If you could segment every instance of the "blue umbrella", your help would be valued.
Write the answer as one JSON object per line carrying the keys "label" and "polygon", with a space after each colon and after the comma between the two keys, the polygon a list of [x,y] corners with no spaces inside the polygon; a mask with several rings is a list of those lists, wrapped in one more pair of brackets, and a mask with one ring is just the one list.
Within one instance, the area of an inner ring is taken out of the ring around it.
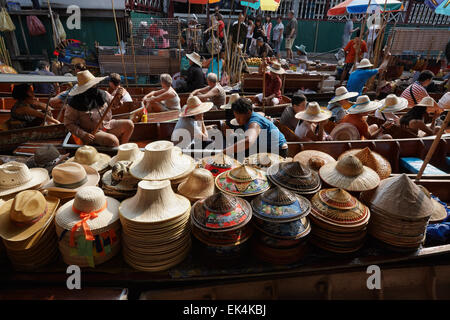
{"label": "blue umbrella", "polygon": [[437,8],[436,7],[435,13],[446,15],[450,15],[450,0],[445,0],[441,2]]}

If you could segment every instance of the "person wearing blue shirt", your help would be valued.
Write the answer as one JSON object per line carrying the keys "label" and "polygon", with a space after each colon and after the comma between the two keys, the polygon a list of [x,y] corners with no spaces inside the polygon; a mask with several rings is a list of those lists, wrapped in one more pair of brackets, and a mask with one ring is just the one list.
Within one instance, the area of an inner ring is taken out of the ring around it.
{"label": "person wearing blue shirt", "polygon": [[276,153],[283,157],[288,157],[288,145],[285,137],[273,123],[273,122],[262,115],[253,111],[253,106],[251,101],[245,98],[241,98],[232,104],[232,110],[239,126],[242,127],[245,132],[245,138],[232,145],[225,150],[225,154],[233,154],[237,152],[247,152],[256,143],[257,150],[260,152]]}
{"label": "person wearing blue shirt", "polygon": [[373,65],[368,59],[362,59],[358,66],[357,66],[355,71],[350,74],[348,82],[346,87],[349,92],[358,92],[360,96],[363,92],[364,87],[369,79],[373,76],[386,69],[389,61],[390,53],[387,53],[385,58],[383,62],[379,68],[372,69]]}

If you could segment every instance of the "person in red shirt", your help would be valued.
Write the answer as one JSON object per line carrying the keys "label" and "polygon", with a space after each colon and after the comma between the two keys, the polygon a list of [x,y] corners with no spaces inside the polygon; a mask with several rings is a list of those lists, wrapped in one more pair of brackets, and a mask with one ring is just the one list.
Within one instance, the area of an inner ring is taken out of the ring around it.
{"label": "person in red shirt", "polygon": [[265,80],[265,96],[263,99],[263,92],[255,96],[259,102],[261,102],[263,105],[270,106],[278,105],[281,100],[281,92],[282,82],[280,76],[286,72],[281,66],[279,62],[275,62],[268,68],[269,70],[268,72],[266,71],[267,67],[267,61],[263,60],[259,70],[260,74],[264,74]]}
{"label": "person in red shirt", "polygon": [[216,13],[215,15],[217,22],[218,25],[217,30],[217,35],[222,45],[223,45],[224,35],[224,30],[225,26],[222,15],[220,13]]}
{"label": "person in red shirt", "polygon": [[364,53],[368,51],[366,42],[360,38],[360,31],[358,30],[356,37],[348,42],[344,49],[345,55],[345,65],[343,71],[342,70],[341,82],[347,79],[348,74],[351,70],[355,62],[355,58],[357,49],[359,45],[359,43],[361,43],[359,53],[358,62],[360,61],[364,54]]}

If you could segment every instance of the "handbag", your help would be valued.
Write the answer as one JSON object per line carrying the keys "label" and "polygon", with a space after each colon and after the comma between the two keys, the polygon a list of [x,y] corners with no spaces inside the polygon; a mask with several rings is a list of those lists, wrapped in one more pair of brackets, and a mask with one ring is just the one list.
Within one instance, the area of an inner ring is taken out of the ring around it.
{"label": "handbag", "polygon": [[0,31],[13,31],[15,30],[15,26],[12,21],[8,13],[5,8],[2,8],[1,12],[0,13]]}
{"label": "handbag", "polygon": [[31,36],[37,36],[42,35],[46,33],[46,30],[44,26],[37,16],[27,16],[27,25],[29,32]]}

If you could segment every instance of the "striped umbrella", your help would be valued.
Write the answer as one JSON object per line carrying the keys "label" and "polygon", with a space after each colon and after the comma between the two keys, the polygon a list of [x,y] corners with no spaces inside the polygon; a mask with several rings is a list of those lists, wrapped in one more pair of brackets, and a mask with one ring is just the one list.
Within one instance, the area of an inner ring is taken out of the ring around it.
{"label": "striped umbrella", "polygon": [[194,4],[207,4],[209,1],[210,5],[212,3],[216,3],[222,1],[220,0],[189,0],[189,3]]}
{"label": "striped umbrella", "polygon": [[450,0],[445,0],[440,3],[440,5],[436,8],[435,12],[439,14],[448,15],[450,15]]}
{"label": "striped umbrella", "polygon": [[362,14],[368,12],[372,12],[379,8],[383,12],[386,5],[386,12],[402,10],[403,6],[401,2],[397,0],[347,0],[328,10],[327,15],[330,16],[334,16],[350,14]]}

